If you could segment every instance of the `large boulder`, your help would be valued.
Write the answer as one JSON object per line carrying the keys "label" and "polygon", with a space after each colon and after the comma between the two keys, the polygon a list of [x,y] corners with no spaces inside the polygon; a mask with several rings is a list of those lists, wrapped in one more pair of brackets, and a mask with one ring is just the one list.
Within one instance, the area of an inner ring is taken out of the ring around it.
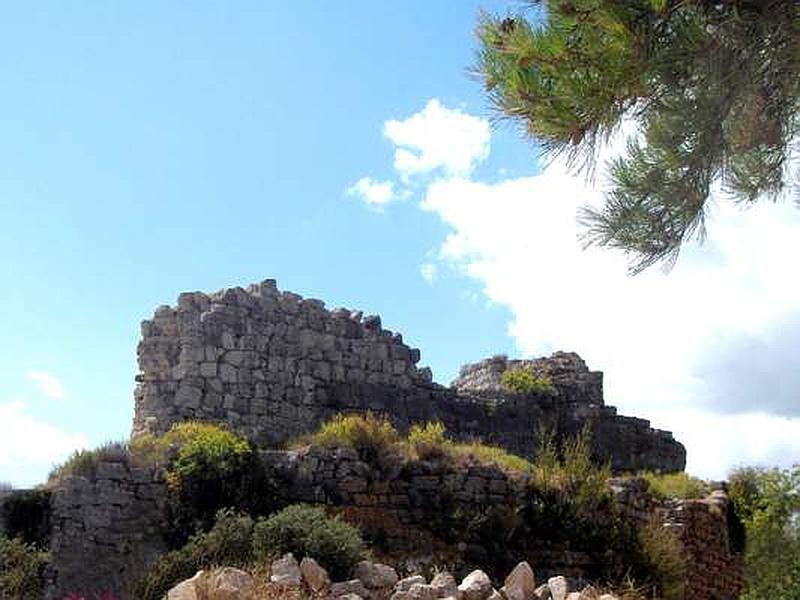
{"label": "large boulder", "polygon": [[396,570],[388,565],[366,561],[362,561],[356,564],[354,572],[354,576],[362,582],[368,589],[380,589],[391,588],[397,584],[399,579]]}
{"label": "large boulder", "polygon": [[321,566],[312,558],[306,557],[302,559],[299,567],[304,581],[309,588],[314,592],[319,592],[330,586],[331,580],[326,570]]}
{"label": "large boulder", "polygon": [[196,573],[192,578],[183,581],[178,584],[169,590],[166,596],[167,600],[205,600],[205,572],[201,570]]}
{"label": "large boulder", "polygon": [[436,574],[431,581],[430,585],[436,590],[438,598],[453,597],[457,596],[458,592],[458,585],[454,577],[448,572],[444,571]]}
{"label": "large boulder", "polygon": [[569,588],[566,578],[562,576],[558,576],[556,577],[551,577],[548,581],[548,586],[552,600],[566,600]]}
{"label": "large boulder", "polygon": [[527,561],[522,561],[509,574],[505,580],[505,584],[501,591],[508,600],[534,600],[536,592],[536,584],[533,570]]}
{"label": "large boulder", "polygon": [[409,591],[412,586],[416,584],[424,584],[427,582],[423,576],[417,574],[405,578],[398,581],[394,588],[396,592],[405,592]]}
{"label": "large boulder", "polygon": [[287,553],[281,558],[272,563],[270,582],[288,588],[293,588],[300,587],[302,583],[302,574],[300,567],[292,553]]}
{"label": "large boulder", "polygon": [[481,570],[475,570],[465,577],[462,582],[458,587],[459,594],[463,597],[463,600],[487,600],[493,591],[492,583],[487,574]]}
{"label": "large boulder", "polygon": [[239,569],[229,567],[225,567],[211,573],[207,579],[206,584],[206,600],[256,600],[256,586],[254,580],[251,575]]}

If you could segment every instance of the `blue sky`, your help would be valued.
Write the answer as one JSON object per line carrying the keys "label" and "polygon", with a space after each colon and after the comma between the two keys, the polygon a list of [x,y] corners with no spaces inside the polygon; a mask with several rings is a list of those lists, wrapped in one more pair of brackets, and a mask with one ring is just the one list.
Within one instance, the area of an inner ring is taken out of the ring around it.
{"label": "blue sky", "polygon": [[[702,461],[693,463],[697,473],[717,476],[736,462],[787,463],[800,457],[797,380],[784,381],[800,338],[800,292],[775,258],[797,248],[798,216],[783,205],[744,215],[721,211],[718,242],[692,249],[672,273],[653,272],[630,281],[621,258],[580,252],[574,227],[575,202],[595,199],[598,190],[554,167],[540,168],[535,147],[508,127],[488,129],[490,112],[479,84],[467,75],[475,49],[474,28],[480,9],[505,13],[509,2],[402,2],[398,3],[143,2],[16,5],[7,7],[0,28],[0,251],[0,438],[0,479],[24,486],[44,479],[49,467],[72,448],[128,436],[139,322],[182,291],[215,289],[275,278],[281,288],[382,315],[384,324],[418,347],[438,381],[449,382],[461,364],[493,354],[529,355],[560,349],[580,351],[592,367],[607,371],[607,401],[673,430]],[[754,378],[739,382],[742,360],[754,352],[761,356],[755,394],[740,393]],[[757,422],[768,435],[743,446],[740,433]],[[704,444],[710,424],[731,433]],[[743,238],[764,249],[736,254]],[[656,313],[633,309],[657,297]],[[754,394],[780,399],[753,405]],[[775,393],[762,393],[779,378],[784,382]],[[683,305],[698,293],[708,301]]]}

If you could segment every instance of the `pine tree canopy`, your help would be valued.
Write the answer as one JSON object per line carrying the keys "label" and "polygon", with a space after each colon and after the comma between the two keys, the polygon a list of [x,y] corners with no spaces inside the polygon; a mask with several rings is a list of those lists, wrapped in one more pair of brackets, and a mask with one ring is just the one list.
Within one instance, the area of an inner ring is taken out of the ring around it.
{"label": "pine tree canopy", "polygon": [[565,155],[571,168],[593,172],[600,144],[618,131],[623,120],[634,120],[638,132],[628,138],[626,151],[608,163],[609,187],[603,208],[583,208],[580,214],[586,243],[620,249],[629,254],[633,273],[659,262],[674,262],[683,243],[694,235],[702,239],[710,192],[717,189],[733,201],[750,203],[798,190],[798,109],[800,105],[800,0],[547,0],[527,3],[543,10],[541,19],[482,17],[478,27],[480,45],[475,68],[500,116],[522,124],[526,133],[540,142],[547,155]]}

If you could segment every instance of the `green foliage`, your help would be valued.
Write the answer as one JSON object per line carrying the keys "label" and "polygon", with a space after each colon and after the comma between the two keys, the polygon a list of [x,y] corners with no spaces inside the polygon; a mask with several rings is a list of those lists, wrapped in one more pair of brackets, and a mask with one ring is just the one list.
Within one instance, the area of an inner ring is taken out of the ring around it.
{"label": "green foliage", "polygon": [[166,475],[171,492],[168,515],[171,526],[168,538],[174,548],[184,543],[193,532],[209,530],[219,509],[230,507],[255,516],[267,513],[272,506],[271,488],[257,451],[246,439],[216,425],[207,423],[189,422],[176,425],[158,441],[144,440],[145,446],[138,446],[136,451],[149,453],[159,460],[167,460]]}
{"label": "green foliage", "polygon": [[517,122],[551,154],[565,153],[571,165],[592,170],[600,145],[619,129],[624,117],[638,123],[642,135],[629,137],[626,151],[610,163],[611,188],[601,209],[586,209],[581,219],[587,228],[586,242],[624,250],[632,256],[634,273],[663,260],[674,261],[683,243],[695,234],[702,236],[709,192],[717,184],[735,200],[749,203],[764,197],[775,198],[788,186],[793,186],[797,167],[792,162],[791,146],[800,131],[800,2],[704,2],[700,0],[665,0],[642,2],[584,0],[529,2],[546,6],[536,25],[522,15],[503,19],[484,15],[478,27],[479,49],[476,70],[499,114]]}
{"label": "green foliage", "polygon": [[48,489],[39,488],[31,490],[19,491],[10,493],[3,503],[0,515],[0,522],[5,523],[6,535],[10,538],[20,538],[24,543],[43,548],[48,546],[47,542],[50,526],[50,501],[51,493]]}
{"label": "green foliage", "polygon": [[800,598],[800,465],[796,465],[791,469],[768,469],[751,467],[739,469],[730,475],[729,493],[738,514],[744,522],[746,530],[745,569],[746,589],[741,598],[745,600],[764,600],[774,598]]}
{"label": "green foliage", "polygon": [[412,426],[407,437],[408,446],[413,454],[420,460],[439,460],[450,456],[452,449],[452,442],[445,436],[446,428],[441,422],[429,422],[423,425],[417,424]]}
{"label": "green foliage", "polygon": [[484,444],[479,442],[472,442],[468,443],[453,443],[451,452],[453,457],[457,458],[466,459],[484,464],[492,464],[507,472],[518,473],[529,472],[532,467],[531,463],[525,459],[510,453],[501,448]]}
{"label": "green foliage", "polygon": [[191,577],[200,569],[206,569],[216,566],[229,566],[242,567],[252,563],[253,521],[250,517],[237,514],[229,510],[224,510],[217,513],[215,525],[206,533],[196,535],[183,547],[168,553],[161,557],[148,571],[136,587],[135,596],[142,600],[161,600],[169,589],[181,581]]}
{"label": "green foliage", "polygon": [[525,369],[509,369],[503,372],[501,378],[501,383],[504,388],[509,391],[518,394],[554,395],[556,391],[548,374],[537,372],[533,367]]}
{"label": "green foliage", "polygon": [[35,546],[26,543],[20,539],[10,539],[0,534],[0,598],[6,598],[18,600],[37,600],[43,596],[43,580],[44,570],[47,564],[47,554],[38,550]]}
{"label": "green foliage", "polygon": [[128,454],[127,444],[123,442],[109,441],[97,448],[88,450],[77,450],[61,465],[57,466],[50,472],[48,480],[52,485],[68,477],[81,477],[92,478],[96,476],[97,467],[101,462],[109,460],[123,461],[127,460]]}
{"label": "green foliage", "polygon": [[705,496],[709,493],[708,485],[701,479],[691,476],[684,472],[670,473],[661,474],[647,471],[638,473],[637,477],[644,479],[648,482],[648,489],[653,496],[663,500],[678,498],[682,499],[701,498]]}
{"label": "green foliage", "polygon": [[312,443],[328,447],[347,447],[356,450],[360,458],[367,462],[379,462],[387,456],[398,451],[400,436],[390,422],[384,418],[368,413],[364,415],[359,414],[349,415],[340,414],[323,424],[320,430],[310,438]]}
{"label": "green foliage", "polygon": [[264,560],[269,557],[291,552],[299,559],[306,556],[314,557],[322,566],[326,568],[334,579],[340,580],[348,577],[356,563],[363,558],[365,551],[364,544],[358,529],[336,517],[329,517],[322,508],[303,505],[292,505],[256,524],[254,534],[254,548],[256,560]]}
{"label": "green foliage", "polygon": [[639,530],[638,537],[648,578],[647,583],[656,589],[661,600],[684,600],[685,592],[686,559],[681,542],[670,528],[656,522],[650,522]]}

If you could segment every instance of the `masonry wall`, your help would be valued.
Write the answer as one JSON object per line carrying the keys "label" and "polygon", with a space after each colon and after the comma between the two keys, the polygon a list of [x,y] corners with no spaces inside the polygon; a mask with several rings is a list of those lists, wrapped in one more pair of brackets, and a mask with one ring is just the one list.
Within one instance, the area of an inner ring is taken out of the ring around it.
{"label": "masonry wall", "polygon": [[[282,504],[300,502],[334,506],[348,519],[361,525],[375,545],[397,560],[412,565],[427,558],[454,564],[506,567],[524,558],[532,562],[542,577],[560,574],[579,580],[591,578],[598,568],[597,557],[590,549],[551,539],[503,539],[504,525],[486,524],[497,545],[489,548],[467,534],[464,520],[470,515],[493,515],[501,519],[512,519],[525,494],[527,482],[492,466],[386,462],[380,466],[363,462],[351,449],[308,448],[296,451],[262,451],[262,457]],[[71,592],[89,594],[111,591],[118,600],[132,600],[131,587],[166,548],[161,536],[165,489],[163,481],[155,470],[133,466],[124,455],[101,461],[91,477],[68,477],[54,488],[51,503],[51,564],[47,577],[47,600],[59,600]],[[706,600],[732,600],[743,586],[741,558],[729,540],[728,499],[721,491],[704,500],[660,502],[648,494],[642,480],[613,480],[610,484],[625,512],[642,524],[653,518],[674,529],[683,543],[687,556],[687,598]],[[456,544],[445,539],[450,527],[455,527]]]}
{"label": "masonry wall", "polygon": [[[500,573],[520,560],[529,560],[543,577],[560,574],[573,578],[590,580],[599,570],[598,556],[590,550],[571,543],[556,543],[551,539],[502,539],[503,527],[488,525],[497,537],[498,546],[491,548],[482,547],[468,537],[465,519],[459,525],[461,544],[444,544],[437,537],[444,514],[458,514],[463,520],[468,515],[496,513],[514,519],[513,507],[521,504],[528,484],[525,478],[513,477],[493,466],[444,467],[424,462],[379,468],[360,461],[355,453],[349,449],[330,450],[311,448],[294,452],[276,451],[263,453],[265,460],[285,501],[325,504],[339,507],[347,517],[368,530],[378,530],[385,547],[401,556],[436,555],[438,561],[486,566],[490,563],[499,564]],[[645,480],[614,479],[610,484],[623,511],[640,525],[655,521],[673,529],[683,544],[687,563],[686,597],[695,600],[732,600],[737,598],[743,584],[741,555],[729,540],[728,510],[732,510],[725,492],[717,491],[704,500],[659,501],[649,494]]]}
{"label": "masonry wall", "polygon": [[161,306],[151,320],[144,321],[138,352],[140,370],[135,396],[134,434],[145,431],[162,432],[180,420],[199,419],[223,422],[248,435],[262,446],[277,446],[289,438],[311,431],[338,412],[378,412],[387,415],[401,431],[422,420],[441,420],[454,438],[478,437],[529,457],[537,448],[537,432],[543,427],[553,428],[559,435],[573,435],[588,422],[592,423],[596,456],[611,461],[615,470],[657,469],[667,471],[681,470],[685,463],[685,449],[667,432],[652,429],[646,420],[618,416],[615,409],[604,404],[602,394],[602,373],[590,371],[575,353],[558,353],[534,363],[547,369],[555,385],[557,395],[511,396],[498,385],[502,371],[522,364],[499,357],[467,366],[451,389],[432,382],[430,369],[417,366],[421,352],[403,343],[402,336],[382,328],[379,318],[344,309],[326,310],[322,302],[278,290],[271,279],[258,285],[209,293],[181,293],[176,307]]}
{"label": "masonry wall", "polygon": [[134,600],[130,587],[166,549],[161,536],[165,491],[164,483],[153,469],[133,466],[122,453],[117,460],[102,460],[91,477],[69,477],[55,487],[51,502],[50,564],[46,578],[46,600],[60,600],[70,593],[82,593],[87,597],[111,591],[117,600]]}
{"label": "masonry wall", "polygon": [[707,498],[698,500],[685,500],[669,503],[665,511],[664,521],[679,535],[688,556],[686,586],[692,593],[691,598],[699,600],[737,599],[744,586],[742,554],[731,539],[729,522],[733,517],[729,514],[733,509],[725,492],[718,489]]}

